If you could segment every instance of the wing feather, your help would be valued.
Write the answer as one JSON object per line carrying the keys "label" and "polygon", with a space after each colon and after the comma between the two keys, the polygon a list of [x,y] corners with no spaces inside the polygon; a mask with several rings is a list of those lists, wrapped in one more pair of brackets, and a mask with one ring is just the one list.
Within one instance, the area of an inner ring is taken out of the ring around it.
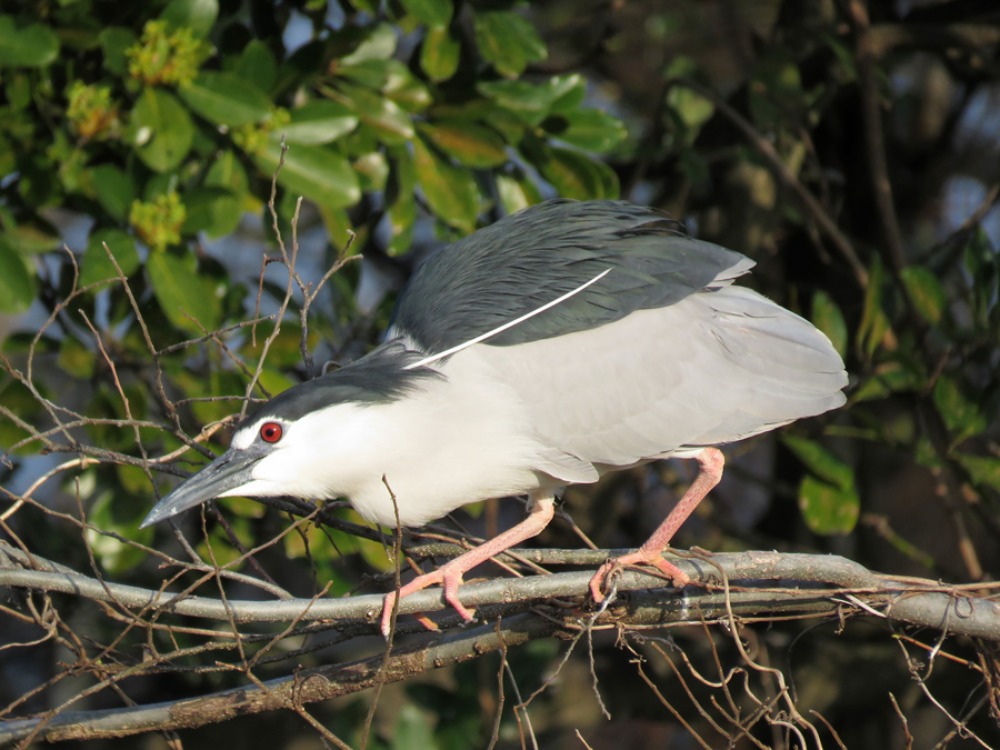
{"label": "wing feather", "polygon": [[429,354],[439,353],[499,327],[583,285],[610,268],[614,272],[573,298],[490,339],[491,346],[508,346],[594,328],[622,318],[637,310],[669,305],[711,285],[724,285],[750,270],[754,263],[738,253],[684,236],[676,224],[655,210],[624,202],[604,201],[579,202],[558,200],[542,203],[503,219],[435,253],[419,267],[399,299],[387,338],[405,337]]}
{"label": "wing feather", "polygon": [[690,449],[740,440],[802,417],[816,415],[842,404],[847,377],[840,358],[826,337],[805,320],[752,291],[736,286],[693,294],[667,307],[642,310],[599,328],[506,347],[478,346],[474,352],[487,360],[524,407],[547,458],[543,458],[538,469],[568,481],[563,464],[601,468],[620,467]]}

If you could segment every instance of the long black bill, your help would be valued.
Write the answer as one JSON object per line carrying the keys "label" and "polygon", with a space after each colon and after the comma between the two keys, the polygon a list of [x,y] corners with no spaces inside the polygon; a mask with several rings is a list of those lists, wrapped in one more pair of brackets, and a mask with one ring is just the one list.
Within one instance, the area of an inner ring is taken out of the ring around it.
{"label": "long black bill", "polygon": [[248,483],[252,480],[251,472],[254,465],[262,456],[249,451],[229,449],[158,502],[140,524],[142,528],[171,517],[185,510],[189,509],[221,495],[227,491]]}

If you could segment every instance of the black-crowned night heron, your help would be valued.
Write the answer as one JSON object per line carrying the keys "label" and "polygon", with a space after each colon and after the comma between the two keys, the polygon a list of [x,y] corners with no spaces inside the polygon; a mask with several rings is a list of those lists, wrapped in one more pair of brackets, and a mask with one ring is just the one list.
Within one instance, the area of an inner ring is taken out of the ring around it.
{"label": "black-crowned night heron", "polygon": [[[674,509],[641,549],[602,565],[590,583],[593,598],[601,601],[603,580],[615,565],[651,564],[682,586],[688,577],[661,556],[673,534],[721,476],[724,460],[717,447],[843,405],[847,379],[842,360],[826,337],[810,323],[751,290],[731,284],[755,264],[738,253],[684,236],[673,222],[653,210],[624,202],[572,202],[559,200],[527,208],[437,252],[418,269],[400,297],[385,342],[356,362],[291,388],[257,408],[236,430],[228,450],[154,506],[142,525],[154,523],[213,498],[229,496],[294,496],[312,501],[345,496],[365,519],[389,526],[419,526],[467,504],[490,498],[527,495],[529,512],[520,524],[400,588],[400,597],[440,582],[446,600],[466,619],[473,617],[456,596],[464,574],[481,562],[541,532],[553,517],[554,495],[567,484],[595,482],[604,473],[671,456],[697,459],[701,472]],[[395,591],[386,597],[381,630],[387,632]]]}

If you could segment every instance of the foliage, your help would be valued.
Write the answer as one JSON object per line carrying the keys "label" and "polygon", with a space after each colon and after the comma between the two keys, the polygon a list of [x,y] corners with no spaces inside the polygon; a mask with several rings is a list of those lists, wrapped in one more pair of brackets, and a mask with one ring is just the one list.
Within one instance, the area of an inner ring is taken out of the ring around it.
{"label": "foliage", "polygon": [[[430,211],[444,237],[470,232],[485,213],[514,210],[538,199],[542,190],[581,198],[617,196],[616,176],[593,154],[612,150],[625,135],[618,119],[585,103],[587,82],[580,74],[523,77],[527,64],[544,59],[546,47],[516,7],[454,10],[451,1],[406,3],[385,15],[372,14],[364,2],[352,8],[276,4],[247,15],[241,5],[210,0],[174,0],[137,12],[125,5],[91,3],[15,4],[0,17],[0,63],[6,96],[0,107],[0,173],[10,175],[1,185],[0,311],[21,312],[35,300],[74,299],[30,345],[73,360],[78,371],[95,372],[102,356],[93,338],[79,330],[78,309],[101,330],[116,359],[132,360],[136,370],[122,374],[124,389],[156,377],[159,398],[131,404],[130,419],[167,418],[172,425],[190,424],[188,404],[200,421],[226,417],[232,405],[212,408],[210,399],[219,395],[219,369],[228,355],[256,375],[242,389],[246,396],[289,384],[285,372],[293,360],[240,341],[221,351],[174,343],[242,322],[252,301],[247,283],[230,283],[235,259],[205,252],[205,242],[232,234],[247,210],[263,214],[272,176],[277,171],[283,210],[300,195],[315,206],[331,243],[345,252],[369,249],[395,255],[413,244],[414,226]],[[70,259],[60,250],[68,212],[89,218],[88,238]],[[40,446],[11,421],[1,428],[12,455],[31,455]],[[91,416],[122,416],[122,406],[100,390],[81,409]],[[150,454],[168,452],[181,444],[168,430],[143,449]],[[316,309],[312,326],[319,332],[336,321]],[[52,278],[41,276],[43,258],[58,270]],[[14,340],[7,350],[24,354],[27,341]],[[514,43],[520,51],[516,60],[501,52]]]}

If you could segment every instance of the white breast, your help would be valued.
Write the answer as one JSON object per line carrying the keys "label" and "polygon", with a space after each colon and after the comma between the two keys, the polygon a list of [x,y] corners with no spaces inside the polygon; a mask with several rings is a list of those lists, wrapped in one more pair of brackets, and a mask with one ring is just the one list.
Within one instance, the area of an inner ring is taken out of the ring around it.
{"label": "white breast", "polygon": [[540,478],[529,468],[538,464],[539,446],[531,439],[522,405],[473,348],[454,356],[439,368],[446,378],[421,380],[416,389],[395,401],[379,404],[338,404],[304,417],[289,427],[280,449],[260,462],[252,474],[261,490],[271,482],[282,487],[281,493],[315,498],[346,497],[365,518],[391,527],[396,525],[392,498],[394,494],[400,521],[403,526],[418,526],[441,517],[462,505],[488,498],[522,494],[540,487]]}

